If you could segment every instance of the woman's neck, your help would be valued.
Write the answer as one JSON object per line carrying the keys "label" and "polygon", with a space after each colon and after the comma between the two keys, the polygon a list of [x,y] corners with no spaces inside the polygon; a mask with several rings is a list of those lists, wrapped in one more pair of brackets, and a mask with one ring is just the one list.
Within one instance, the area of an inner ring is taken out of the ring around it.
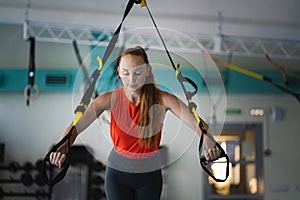
{"label": "woman's neck", "polygon": [[136,92],[127,91],[124,87],[124,91],[125,95],[131,104],[136,105],[138,105],[140,100],[140,91],[134,91]]}

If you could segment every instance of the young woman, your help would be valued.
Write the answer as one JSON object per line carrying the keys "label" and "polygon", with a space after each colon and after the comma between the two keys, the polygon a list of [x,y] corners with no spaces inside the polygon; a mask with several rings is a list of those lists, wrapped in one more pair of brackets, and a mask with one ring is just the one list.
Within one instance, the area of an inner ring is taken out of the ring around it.
{"label": "young woman", "polygon": [[[158,89],[154,81],[151,65],[149,63],[147,55],[143,48],[139,47],[135,47],[126,50],[121,54],[117,71],[124,87],[105,93],[97,97],[89,106],[77,124],[72,135],[71,142],[73,143],[78,134],[86,128],[105,111],[110,112],[111,119],[110,132],[114,147],[108,159],[106,171],[105,188],[108,200],[159,200],[162,188],[162,179],[158,149],[159,147],[165,115],[167,111],[170,111],[201,136],[201,131],[196,120],[187,107],[182,101],[175,96],[167,92]],[[66,149],[66,144],[56,152],[50,155],[50,162],[55,165],[61,167],[65,159]],[[208,148],[205,154],[206,160],[216,160],[220,155],[220,150],[214,146],[210,146],[206,140],[204,140]],[[71,126],[66,129],[63,135],[67,134]]]}

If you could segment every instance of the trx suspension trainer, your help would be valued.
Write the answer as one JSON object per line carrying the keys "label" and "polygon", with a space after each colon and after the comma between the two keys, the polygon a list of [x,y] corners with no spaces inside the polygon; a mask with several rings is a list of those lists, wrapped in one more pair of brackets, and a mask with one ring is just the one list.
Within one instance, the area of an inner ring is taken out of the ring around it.
{"label": "trx suspension trainer", "polygon": [[203,55],[209,58],[217,64],[221,65],[227,68],[240,73],[256,79],[267,82],[271,84],[281,91],[290,95],[296,98],[299,103],[300,101],[300,94],[297,93],[275,82],[269,77],[263,75],[240,67],[218,59],[210,55],[205,52],[202,52]]}
{"label": "trx suspension trainer", "polygon": [[[29,57],[28,76],[28,83],[25,88],[24,90],[24,94],[26,101],[26,105],[29,106],[30,104],[30,99],[32,99],[38,97],[40,92],[39,89],[39,88],[35,83],[34,81],[35,77],[35,38],[33,37],[29,37],[28,40],[30,43],[30,53]],[[31,93],[31,89],[35,89],[35,93],[32,97]]]}
{"label": "trx suspension trainer", "polygon": [[[216,147],[220,149],[221,153],[220,157],[225,157],[227,165],[226,168],[226,175],[225,179],[219,179],[214,176],[206,166],[207,162],[203,156],[200,157],[200,163],[202,167],[214,180],[218,182],[222,182],[226,181],[229,175],[229,157],[222,148],[206,130],[201,119],[198,115],[196,111],[197,105],[192,101],[192,97],[198,92],[198,88],[195,82],[188,78],[182,75],[179,69],[179,65],[176,67],[166,46],[162,37],[154,20],[145,0],[129,0],[128,2],[120,24],[113,35],[106,49],[102,61],[98,56],[99,69],[95,70],[91,76],[89,86],[86,91],[82,98],[80,103],[75,110],[75,117],[70,130],[67,135],[52,148],[47,154],[44,159],[43,163],[43,167],[42,174],[45,181],[49,186],[54,186],[58,182],[64,178],[69,167],[70,161],[70,156],[71,136],[76,124],[86,109],[91,100],[92,95],[95,87],[96,82],[100,74],[102,68],[105,64],[115,46],[123,23],[125,19],[129,13],[134,4],[140,4],[141,7],[146,7],[159,36],[169,59],[175,72],[177,78],[185,94],[190,112],[194,115],[202,132],[200,139],[199,146],[199,156],[202,150],[204,135],[209,139],[215,143]],[[46,167],[47,163],[50,163],[49,159],[51,152],[56,152],[58,148],[64,144],[67,141],[68,152],[67,153],[65,162],[61,171],[51,180],[49,178],[46,171]],[[184,84],[185,83],[191,84],[196,91],[187,91],[187,90]]]}

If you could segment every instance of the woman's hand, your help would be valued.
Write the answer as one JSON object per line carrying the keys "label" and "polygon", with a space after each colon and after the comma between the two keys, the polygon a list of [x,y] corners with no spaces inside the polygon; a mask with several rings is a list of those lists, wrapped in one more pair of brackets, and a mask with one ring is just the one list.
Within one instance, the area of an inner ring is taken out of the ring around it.
{"label": "woman's hand", "polygon": [[66,158],[66,155],[64,153],[58,152],[52,152],[50,155],[50,163],[57,166],[59,168],[61,168]]}
{"label": "woman's hand", "polygon": [[216,146],[212,146],[214,147],[207,149],[209,150],[205,150],[204,156],[207,162],[212,161],[214,161],[218,159],[221,155],[221,150]]}

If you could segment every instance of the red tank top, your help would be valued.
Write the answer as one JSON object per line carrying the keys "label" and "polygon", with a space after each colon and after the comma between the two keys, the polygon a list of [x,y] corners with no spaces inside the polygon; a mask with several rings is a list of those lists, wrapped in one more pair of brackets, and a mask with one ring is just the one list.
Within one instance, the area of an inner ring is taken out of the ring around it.
{"label": "red tank top", "polygon": [[136,105],[131,104],[125,95],[123,88],[119,88],[114,91],[115,97],[115,102],[112,108],[111,113],[111,119],[110,132],[113,142],[115,151],[119,154],[128,158],[138,159],[145,158],[149,157],[153,155],[157,152],[160,143],[161,137],[161,128],[157,135],[155,144],[153,147],[149,148],[139,145],[138,130],[138,117],[139,105],[135,106]]}

